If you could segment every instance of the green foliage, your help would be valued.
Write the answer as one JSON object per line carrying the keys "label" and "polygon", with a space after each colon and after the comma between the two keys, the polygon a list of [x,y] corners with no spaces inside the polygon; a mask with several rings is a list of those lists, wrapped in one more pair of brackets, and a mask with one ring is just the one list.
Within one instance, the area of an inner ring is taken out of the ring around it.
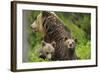
{"label": "green foliage", "polygon": [[77,56],[81,59],[90,59],[91,55],[91,46],[90,41],[85,42],[87,43],[82,43],[78,44],[76,48],[76,52]]}
{"label": "green foliage", "polygon": [[32,62],[37,62],[48,61],[48,59],[45,59],[45,60],[41,58],[39,58],[39,50],[41,46],[42,45],[35,45],[35,47],[33,47],[33,48],[29,50],[29,61]]}
{"label": "green foliage", "polygon": [[[90,35],[91,31],[90,33],[91,29],[91,17],[89,13],[74,13],[68,12],[70,13],[66,12],[68,13],[64,12],[63,13],[61,12],[55,12],[57,15],[62,21],[65,25],[67,27],[71,30],[72,37],[78,40],[77,44],[76,45],[76,52],[77,56],[81,59],[90,59],[91,57],[91,33]],[[29,55],[28,53],[29,58],[29,62],[36,62],[49,61],[47,60],[48,59],[44,60],[40,58],[39,59],[39,55],[38,51],[41,47],[41,40],[43,37],[43,35],[42,34],[37,32],[33,33],[31,27],[30,29],[30,24],[32,24],[35,18],[40,12],[41,11],[29,11],[28,17],[29,25],[28,29],[27,30],[29,35],[28,39],[29,45],[29,53],[28,51]]]}

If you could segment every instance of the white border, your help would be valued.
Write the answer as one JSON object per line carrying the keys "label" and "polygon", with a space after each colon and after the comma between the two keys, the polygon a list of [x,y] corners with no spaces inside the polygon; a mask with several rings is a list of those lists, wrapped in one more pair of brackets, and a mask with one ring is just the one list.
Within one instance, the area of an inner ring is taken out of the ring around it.
{"label": "white border", "polygon": [[[96,57],[96,43],[95,45],[96,41],[95,43],[96,39],[94,38],[96,38],[95,34],[96,35],[95,31],[96,33],[96,23],[95,25],[96,21],[96,9],[94,8],[90,8],[74,7],[69,7],[65,6],[67,7],[60,6],[62,7],[58,6],[49,6],[49,5],[47,6],[41,5],[21,4],[17,4],[17,69],[30,69],[34,68],[32,69],[39,68],[46,68],[57,67],[61,67],[76,66],[91,65],[95,65],[96,61],[95,63],[96,59],[95,61]],[[91,59],[89,60],[80,60],[68,61],[64,61],[48,62],[43,62],[27,63],[22,63],[22,12],[23,8],[25,10],[47,10],[52,11],[71,12],[76,12],[87,13],[91,13]]]}

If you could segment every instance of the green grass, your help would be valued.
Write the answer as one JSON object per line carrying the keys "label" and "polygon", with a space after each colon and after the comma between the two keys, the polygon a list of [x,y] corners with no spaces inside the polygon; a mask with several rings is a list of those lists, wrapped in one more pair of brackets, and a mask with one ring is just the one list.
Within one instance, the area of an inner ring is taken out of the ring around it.
{"label": "green grass", "polygon": [[29,61],[32,62],[37,62],[48,61],[48,59],[45,59],[45,60],[41,58],[39,58],[39,52],[38,54],[40,47],[41,49],[41,45],[39,44],[40,45],[35,45],[35,47],[33,49],[29,50],[28,54],[29,56]]}
{"label": "green grass", "polygon": [[85,43],[87,44],[82,43],[78,44],[76,48],[76,52],[77,56],[81,59],[90,59],[91,57],[91,48],[90,41],[89,41],[87,42]]}

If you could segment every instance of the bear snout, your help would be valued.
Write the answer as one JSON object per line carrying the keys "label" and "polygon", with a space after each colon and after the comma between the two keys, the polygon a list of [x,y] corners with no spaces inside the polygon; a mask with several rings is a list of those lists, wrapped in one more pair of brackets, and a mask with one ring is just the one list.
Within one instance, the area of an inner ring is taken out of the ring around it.
{"label": "bear snout", "polygon": [[33,32],[37,32],[37,30],[35,26],[34,28],[31,24],[30,28],[31,28]]}
{"label": "bear snout", "polygon": [[72,44],[69,44],[70,47],[72,47]]}

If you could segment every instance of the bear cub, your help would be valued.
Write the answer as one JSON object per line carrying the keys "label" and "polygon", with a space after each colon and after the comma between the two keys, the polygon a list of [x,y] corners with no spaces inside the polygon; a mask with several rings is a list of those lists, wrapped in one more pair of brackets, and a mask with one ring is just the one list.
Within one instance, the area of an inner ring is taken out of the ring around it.
{"label": "bear cub", "polygon": [[75,50],[77,39],[73,40],[75,39],[69,38],[67,39],[66,39],[64,43],[68,52],[68,60],[73,60],[77,59],[76,53]]}
{"label": "bear cub", "polygon": [[54,56],[55,48],[54,48],[56,44],[54,41],[52,43],[48,43],[44,41],[42,41],[42,48],[39,49],[39,57],[45,59],[52,60],[53,54]]}

